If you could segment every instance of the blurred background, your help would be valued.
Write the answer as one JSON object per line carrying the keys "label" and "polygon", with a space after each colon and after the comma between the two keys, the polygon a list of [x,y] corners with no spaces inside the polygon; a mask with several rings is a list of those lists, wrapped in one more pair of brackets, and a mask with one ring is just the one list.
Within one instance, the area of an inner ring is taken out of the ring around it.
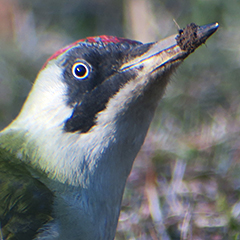
{"label": "blurred background", "polygon": [[60,48],[76,40],[87,36],[104,34],[120,36],[146,42],[158,40],[172,34],[178,33],[174,18],[181,28],[192,22],[202,25],[218,21],[221,27],[210,39],[193,54],[188,57],[173,77],[165,96],[160,104],[144,145],[136,160],[125,191],[116,240],[133,239],[149,240],[192,239],[211,239],[215,240],[226,239],[240,239],[240,117],[240,13],[240,2],[236,0],[184,0],[91,0],[87,1],[65,0],[0,0],[0,130],[16,117],[25,99],[38,72],[48,57]]}

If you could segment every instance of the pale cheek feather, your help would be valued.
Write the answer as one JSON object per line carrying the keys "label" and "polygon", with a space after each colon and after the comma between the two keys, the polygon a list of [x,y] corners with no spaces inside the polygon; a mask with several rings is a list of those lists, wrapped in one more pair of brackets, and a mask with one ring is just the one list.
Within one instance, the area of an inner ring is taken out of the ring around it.
{"label": "pale cheek feather", "polygon": [[[67,87],[61,79],[62,69],[57,66],[52,64],[42,71],[40,73],[31,91],[25,104],[24,105],[19,117],[19,121],[25,121],[29,116],[31,121],[26,121],[26,128],[33,127],[28,125],[32,123],[35,126],[42,126],[42,122],[46,122],[45,127],[49,128],[58,126],[64,122],[64,120],[70,116],[72,112],[72,109],[66,106],[66,101],[65,96]],[[34,118],[34,120],[31,119]]]}

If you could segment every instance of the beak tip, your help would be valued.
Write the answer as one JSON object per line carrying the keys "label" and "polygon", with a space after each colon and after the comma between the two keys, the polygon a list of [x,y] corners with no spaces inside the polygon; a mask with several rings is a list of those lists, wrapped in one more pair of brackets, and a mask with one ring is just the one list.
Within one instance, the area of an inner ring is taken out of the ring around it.
{"label": "beak tip", "polygon": [[206,38],[205,40],[209,37],[214,33],[215,33],[219,26],[219,23],[217,22],[209,24],[202,26],[200,26],[198,30],[198,36],[201,38]]}

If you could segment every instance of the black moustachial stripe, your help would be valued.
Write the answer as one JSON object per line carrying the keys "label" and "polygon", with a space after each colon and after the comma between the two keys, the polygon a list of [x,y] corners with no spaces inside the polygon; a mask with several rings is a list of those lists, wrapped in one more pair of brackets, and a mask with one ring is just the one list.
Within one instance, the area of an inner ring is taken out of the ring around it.
{"label": "black moustachial stripe", "polygon": [[75,106],[72,116],[66,121],[65,126],[65,131],[70,132],[80,131],[84,133],[88,132],[95,124],[95,120],[97,113],[98,113],[106,108],[106,105],[111,97],[117,92],[118,92],[120,88],[132,78],[133,73],[129,73],[127,74],[123,74],[119,80],[119,76],[115,76],[108,80],[103,82],[102,84],[97,87],[92,91],[84,95],[84,96],[81,102]]}
{"label": "black moustachial stripe", "polygon": [[[105,109],[110,98],[114,95],[129,81],[135,78],[135,74],[134,71],[128,71],[118,74],[118,70],[124,62],[129,61],[130,59],[142,54],[148,50],[151,45],[143,45],[139,42],[135,42],[131,44],[126,42],[122,43],[109,43],[107,44],[99,42],[98,44],[94,43],[80,43],[78,47],[74,48],[68,53],[67,60],[62,64],[65,69],[64,76],[64,80],[67,84],[68,88],[67,97],[67,104],[73,107],[73,113],[71,117],[66,120],[64,128],[65,132],[74,132],[78,131],[84,133],[88,132],[95,124],[96,116],[97,114]],[[89,76],[83,80],[77,80],[72,74],[71,69],[74,63],[79,61],[83,61],[88,64],[91,68]]]}

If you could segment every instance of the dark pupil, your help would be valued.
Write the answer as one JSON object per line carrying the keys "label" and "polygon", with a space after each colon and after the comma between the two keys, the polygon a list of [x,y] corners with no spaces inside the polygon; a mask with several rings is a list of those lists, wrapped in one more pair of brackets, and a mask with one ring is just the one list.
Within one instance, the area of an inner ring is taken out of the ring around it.
{"label": "dark pupil", "polygon": [[83,77],[86,73],[87,70],[86,69],[83,65],[80,65],[76,66],[75,70],[75,74],[79,77]]}

